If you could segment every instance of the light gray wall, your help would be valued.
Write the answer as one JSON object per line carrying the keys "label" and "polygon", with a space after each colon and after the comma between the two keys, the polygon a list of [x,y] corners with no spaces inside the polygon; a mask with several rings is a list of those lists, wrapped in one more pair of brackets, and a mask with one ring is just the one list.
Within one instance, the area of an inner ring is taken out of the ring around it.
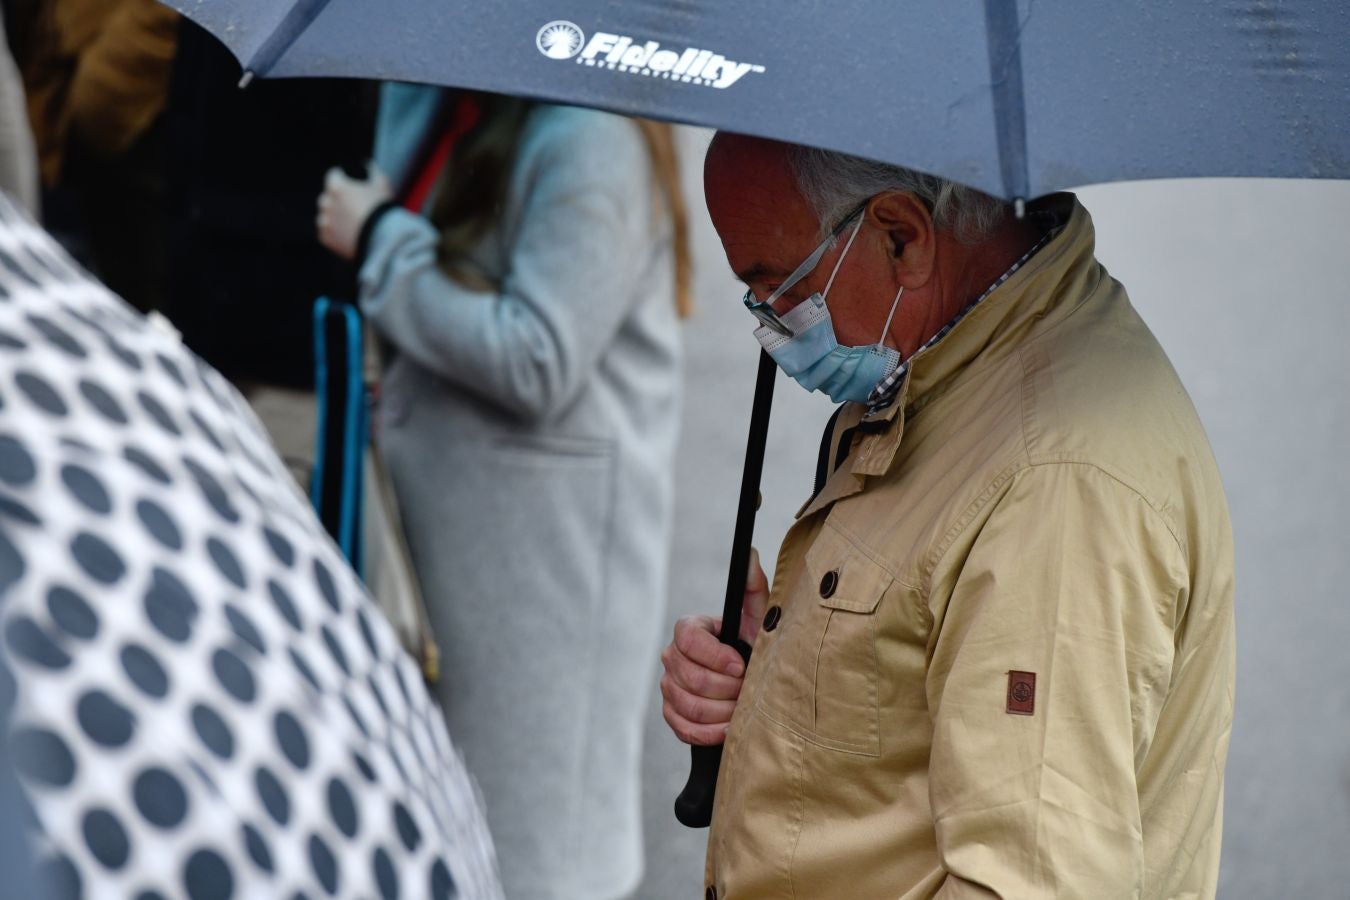
{"label": "light gray wall", "polygon": [[[1350,504],[1350,479],[1344,464],[1350,433],[1346,341],[1350,339],[1346,286],[1350,281],[1350,183],[1209,180],[1103,186],[1078,192],[1098,225],[1100,259],[1122,283],[1173,359],[1210,433],[1227,486],[1238,551],[1238,708],[1228,769],[1225,847],[1221,898],[1343,897],[1350,877],[1350,615],[1345,586],[1350,574],[1344,512]],[[751,324],[703,207],[699,169],[706,132],[688,132],[686,168],[694,223],[699,313],[685,327],[688,374],[669,621],[683,614],[720,610],[756,360]],[[670,806],[688,771],[688,752],[665,729],[655,697],[647,728],[645,810],[648,875],[635,897],[668,900],[701,896],[704,831],[689,831],[676,824]],[[770,569],[778,542],[810,489],[819,435],[831,404],[779,377],[756,541]]]}
{"label": "light gray wall", "polygon": [[1350,339],[1350,183],[1215,180],[1099,187],[1079,193],[1099,224],[1099,258],[1123,283],[1170,355],[1197,406],[1214,446],[1227,491],[1235,535],[1237,567],[1238,695],[1226,784],[1225,841],[1220,892],[1222,898],[1345,897],[1350,889],[1350,608],[1350,546],[1345,523],[1350,487],[1346,466],[1350,432],[1346,341]]}

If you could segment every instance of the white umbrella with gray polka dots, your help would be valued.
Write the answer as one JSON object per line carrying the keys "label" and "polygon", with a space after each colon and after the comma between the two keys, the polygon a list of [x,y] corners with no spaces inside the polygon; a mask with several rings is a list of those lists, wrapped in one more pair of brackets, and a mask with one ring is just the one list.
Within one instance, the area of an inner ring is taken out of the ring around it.
{"label": "white umbrella with gray polka dots", "polygon": [[164,327],[137,314],[74,266],[46,234],[0,197],[0,639],[0,708],[31,825],[37,874],[53,896],[104,898],[499,898],[501,894],[480,805],[418,671],[322,529],[240,396]]}

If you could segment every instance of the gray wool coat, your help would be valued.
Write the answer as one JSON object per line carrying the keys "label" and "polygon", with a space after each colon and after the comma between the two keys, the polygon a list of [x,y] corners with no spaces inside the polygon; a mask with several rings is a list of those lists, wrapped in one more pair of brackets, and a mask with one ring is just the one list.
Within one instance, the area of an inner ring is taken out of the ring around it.
{"label": "gray wool coat", "polygon": [[[576,108],[540,107],[529,119],[500,220],[471,256],[496,291],[473,291],[449,279],[435,262],[438,233],[426,219],[398,209],[377,224],[360,275],[360,303],[367,316],[397,352],[383,379],[377,432],[392,475],[443,659],[439,694],[454,738],[481,785],[509,899],[620,898],[641,877],[640,743],[662,635],[673,502],[672,471],[678,424],[680,365],[669,224],[655,192],[645,142],[631,121]],[[384,140],[382,165],[397,168],[397,152]],[[404,133],[414,132],[405,113],[396,122]]]}

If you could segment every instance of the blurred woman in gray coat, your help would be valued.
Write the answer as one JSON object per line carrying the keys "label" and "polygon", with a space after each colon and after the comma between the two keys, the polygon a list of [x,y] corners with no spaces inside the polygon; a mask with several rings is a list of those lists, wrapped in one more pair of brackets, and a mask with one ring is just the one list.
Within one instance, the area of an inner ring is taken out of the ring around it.
{"label": "blurred woman in gray coat", "polygon": [[319,208],[320,237],[331,249],[360,257],[360,307],[395,352],[383,378],[377,424],[444,661],[438,691],[453,734],[482,790],[510,900],[617,899],[635,888],[641,876],[640,748],[645,708],[654,693],[653,662],[660,648],[673,506],[672,476],[679,415],[680,349],[678,326],[687,278],[683,213],[670,129],[595,111],[533,104],[514,99],[391,85],[383,99],[376,159],[385,173],[361,182],[333,172]]}
{"label": "blurred woman in gray coat", "polygon": [[38,168],[35,144],[28,116],[24,88],[19,70],[11,53],[3,16],[0,16],[0,189],[36,219],[39,213],[38,188]]}

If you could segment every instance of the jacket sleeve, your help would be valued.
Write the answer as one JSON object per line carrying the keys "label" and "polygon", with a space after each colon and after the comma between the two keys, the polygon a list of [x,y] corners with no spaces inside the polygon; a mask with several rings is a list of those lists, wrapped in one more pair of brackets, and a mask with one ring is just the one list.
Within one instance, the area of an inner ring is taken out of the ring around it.
{"label": "jacket sleeve", "polygon": [[[926,690],[934,729],[930,766],[930,795],[940,856],[947,874],[940,898],[1139,897],[1145,877],[1137,772],[1149,748],[1171,675],[1176,611],[1184,608],[1188,581],[1184,552],[1161,515],[1133,490],[1089,464],[1054,463],[1032,467],[1015,475],[987,518],[960,560],[943,560],[950,597],[936,615]],[[1011,705],[1010,672],[1035,673],[1029,715],[1009,711],[1027,705],[1025,688]]]}
{"label": "jacket sleeve", "polygon": [[564,408],[579,392],[640,295],[634,274],[653,244],[648,166],[638,130],[625,120],[591,115],[574,128],[556,119],[543,126],[552,132],[526,163],[531,169],[512,181],[522,190],[517,225],[509,236],[509,268],[499,288],[489,291],[471,289],[448,277],[436,261],[437,231],[427,220],[399,209],[386,214],[375,228],[361,275],[361,306],[381,333],[404,353],[452,383],[521,418],[545,419]]}

